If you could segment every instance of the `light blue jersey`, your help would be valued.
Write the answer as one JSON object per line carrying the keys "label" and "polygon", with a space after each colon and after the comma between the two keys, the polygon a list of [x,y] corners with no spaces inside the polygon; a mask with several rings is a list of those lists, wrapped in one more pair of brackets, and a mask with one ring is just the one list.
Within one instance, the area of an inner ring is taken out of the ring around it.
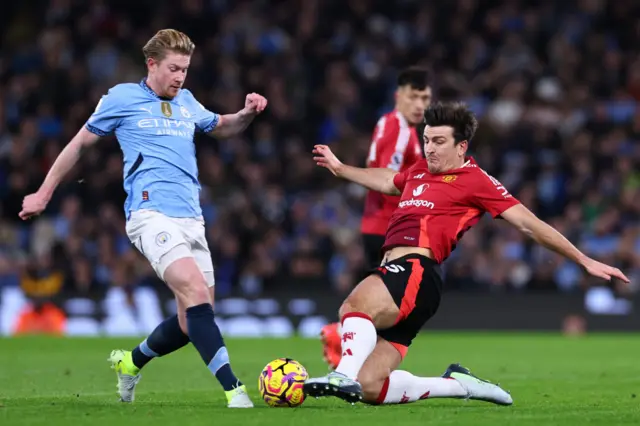
{"label": "light blue jersey", "polygon": [[139,84],[129,83],[116,85],[101,99],[85,126],[92,133],[103,137],[114,131],[124,156],[124,186],[127,196],[124,208],[127,217],[134,211],[141,209],[153,210],[171,217],[196,217],[201,215],[199,196],[200,188],[194,142],[194,131],[211,132],[219,122],[219,116],[203,107],[188,90],[182,88],[174,99],[161,98],[153,92],[143,79]]}

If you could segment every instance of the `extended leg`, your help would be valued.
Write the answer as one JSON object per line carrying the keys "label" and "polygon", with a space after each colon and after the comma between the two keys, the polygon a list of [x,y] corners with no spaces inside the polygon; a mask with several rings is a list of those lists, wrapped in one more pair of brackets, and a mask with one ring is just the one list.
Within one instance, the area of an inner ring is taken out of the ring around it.
{"label": "extended leg", "polygon": [[156,357],[160,357],[175,351],[183,347],[189,343],[189,338],[181,328],[179,322],[178,315],[170,317],[157,326],[148,337],[131,351],[119,350],[115,350],[111,352],[109,359],[118,374],[118,388],[121,400],[124,402],[132,402],[135,398],[135,388],[141,377],[140,370],[152,359]]}
{"label": "extended leg", "polygon": [[401,356],[394,346],[380,337],[374,351],[369,357],[360,372],[358,379],[363,388],[363,401],[372,404],[404,404],[426,399],[437,398],[476,399],[502,405],[512,405],[512,397],[498,386],[473,376],[467,369],[456,364],[452,364],[442,377],[418,377],[406,371],[396,369],[401,362]]}
{"label": "extended leg", "polygon": [[204,276],[192,257],[175,260],[166,270],[164,277],[179,301],[178,307],[180,316],[184,314],[189,337],[210,371],[215,375],[225,391],[230,407],[252,407],[244,386],[236,377],[231,368],[228,352],[214,317],[212,291],[208,287]]}

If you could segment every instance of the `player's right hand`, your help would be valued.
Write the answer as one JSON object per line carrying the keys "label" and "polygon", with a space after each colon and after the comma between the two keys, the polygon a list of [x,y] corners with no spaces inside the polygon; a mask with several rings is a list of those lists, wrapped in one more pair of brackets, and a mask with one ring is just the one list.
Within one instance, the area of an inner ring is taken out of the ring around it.
{"label": "player's right hand", "polygon": [[315,145],[312,153],[316,156],[312,157],[318,166],[326,168],[332,172],[336,176],[338,176],[340,167],[344,164],[334,155],[329,147],[325,145]]}
{"label": "player's right hand", "polygon": [[43,193],[38,192],[25,196],[22,205],[22,209],[18,216],[23,220],[27,220],[42,213],[45,209],[48,203],[49,199]]}
{"label": "player's right hand", "polygon": [[601,278],[609,281],[613,279],[618,279],[626,284],[630,283],[629,278],[617,268],[602,263],[590,258],[588,258],[582,262],[582,266],[586,272],[593,276]]}

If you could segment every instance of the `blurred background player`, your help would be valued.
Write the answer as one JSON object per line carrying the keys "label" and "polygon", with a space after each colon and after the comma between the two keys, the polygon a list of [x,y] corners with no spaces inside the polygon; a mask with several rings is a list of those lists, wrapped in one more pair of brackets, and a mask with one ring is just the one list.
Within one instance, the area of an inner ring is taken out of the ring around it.
{"label": "blurred background player", "polygon": [[[397,172],[406,170],[424,156],[416,127],[422,122],[424,112],[428,107],[432,98],[432,89],[428,71],[423,68],[415,66],[402,70],[397,78],[397,88],[395,92],[395,108],[380,118],[375,127],[366,166],[370,168],[387,168]],[[367,191],[361,226],[362,237],[367,268],[373,268],[381,264],[381,251],[390,217],[396,208],[400,200],[399,196],[384,194],[374,191]],[[335,368],[340,361],[341,353],[339,323],[332,323],[323,327],[321,334],[324,358],[331,368]]]}
{"label": "blurred background player", "polygon": [[436,397],[477,399],[502,405],[512,405],[512,397],[500,387],[472,375],[469,370],[457,364],[451,364],[442,377],[418,377],[406,371],[397,370],[413,340],[425,324],[438,310],[443,289],[441,263],[449,257],[464,234],[477,224],[485,213],[504,220],[537,243],[577,264],[592,276],[610,281],[616,279],[629,283],[628,278],[618,269],[594,260],[584,254],[560,233],[540,219],[508,192],[502,184],[479,167],[473,158],[467,156],[468,146],[478,126],[475,116],[463,103],[437,103],[424,112],[424,149],[426,157],[402,173],[383,168],[358,168],[342,164],[325,144],[316,146],[314,160],[320,166],[328,169],[336,176],[384,193],[401,195],[401,200],[390,221],[382,249],[384,253],[382,264],[359,283],[340,307],[342,358],[337,368],[327,376],[307,380],[303,388],[309,396],[335,396],[353,403],[361,399],[369,403],[398,404]]}
{"label": "blurred background player", "polygon": [[149,76],[140,82],[115,85],[99,102],[92,116],[58,156],[38,191],[25,197],[20,215],[24,221],[43,212],[57,187],[79,159],[83,151],[95,143],[101,137],[115,133],[124,155],[124,187],[128,197],[125,203],[126,231],[131,242],[148,259],[159,278],[165,281],[175,295],[178,313],[165,320],[133,351],[114,350],[109,358],[118,375],[118,391],[122,402],[133,402],[136,384],[140,381],[140,371],[151,359],[168,354],[192,342],[210,371],[216,376],[225,391],[229,408],[245,408],[253,406],[244,386],[236,377],[230,367],[228,353],[214,317],[214,275],[211,255],[207,242],[199,197],[200,189],[194,143],[195,130],[217,137],[227,137],[243,132],[256,115],[266,109],[267,99],[255,93],[246,96],[245,108],[235,114],[219,115],[209,111],[183,86],[195,46],[186,34],[168,28],[156,33],[143,48]]}

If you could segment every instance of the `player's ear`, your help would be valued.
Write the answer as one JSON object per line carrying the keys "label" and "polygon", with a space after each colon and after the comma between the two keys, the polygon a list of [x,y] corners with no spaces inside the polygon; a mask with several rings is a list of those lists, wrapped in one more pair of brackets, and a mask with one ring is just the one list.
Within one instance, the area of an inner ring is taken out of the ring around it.
{"label": "player's ear", "polygon": [[157,67],[157,62],[154,58],[150,57],[146,60],[147,67],[149,71]]}
{"label": "player's ear", "polygon": [[468,142],[469,141],[465,140],[463,141],[462,141],[457,144],[457,148],[458,154],[460,157],[464,157],[466,154],[468,147]]}

